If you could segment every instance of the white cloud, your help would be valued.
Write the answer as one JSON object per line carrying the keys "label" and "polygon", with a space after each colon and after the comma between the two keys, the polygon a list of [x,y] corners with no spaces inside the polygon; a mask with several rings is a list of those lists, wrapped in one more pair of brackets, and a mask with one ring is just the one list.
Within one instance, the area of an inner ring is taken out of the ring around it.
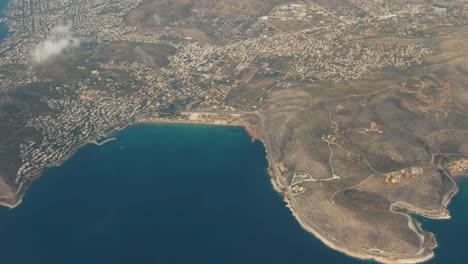
{"label": "white cloud", "polygon": [[72,27],[71,23],[67,23],[69,24],[58,25],[52,28],[47,38],[42,41],[35,46],[31,52],[32,59],[36,63],[42,63],[52,58],[61,54],[65,50],[73,48],[79,47],[80,41],[78,38],[73,36]]}

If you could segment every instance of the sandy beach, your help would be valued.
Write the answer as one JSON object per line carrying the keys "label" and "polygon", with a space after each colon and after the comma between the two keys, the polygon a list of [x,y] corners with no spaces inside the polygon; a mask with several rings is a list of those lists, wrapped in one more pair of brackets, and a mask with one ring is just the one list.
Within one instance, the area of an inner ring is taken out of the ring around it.
{"label": "sandy beach", "polygon": [[[13,209],[22,203],[22,199],[30,185],[34,180],[42,175],[44,171],[52,167],[57,167],[63,164],[67,160],[71,158],[81,147],[90,144],[101,146],[109,142],[118,139],[116,138],[110,138],[100,143],[96,143],[96,138],[91,138],[73,148],[70,154],[58,160],[32,172],[20,182],[14,197],[4,198],[0,198],[0,206],[7,207]],[[184,124],[205,125],[230,126],[243,127],[253,140],[257,139],[260,137],[248,127],[250,126],[238,121],[228,122],[217,122],[202,120],[184,120],[174,119],[152,118],[142,120],[138,120],[127,124],[123,126],[118,126],[112,129],[106,134],[103,136],[107,137],[116,131],[124,130],[126,128],[133,125],[149,123],[172,124]]]}

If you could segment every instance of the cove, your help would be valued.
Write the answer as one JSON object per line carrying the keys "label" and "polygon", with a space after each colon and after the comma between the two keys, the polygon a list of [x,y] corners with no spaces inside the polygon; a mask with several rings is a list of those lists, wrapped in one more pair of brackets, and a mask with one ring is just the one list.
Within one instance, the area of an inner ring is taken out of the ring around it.
{"label": "cove", "polygon": [[253,143],[243,128],[196,125],[166,124],[139,124],[113,134],[117,139],[102,146],[88,145],[82,148],[69,160],[59,167],[51,168],[31,185],[21,205],[14,209],[0,208],[0,262],[11,264],[39,264],[169,263],[363,263],[328,248],[312,235],[303,230],[286,207],[281,196],[274,191],[267,173],[267,162],[263,145],[259,141]]}

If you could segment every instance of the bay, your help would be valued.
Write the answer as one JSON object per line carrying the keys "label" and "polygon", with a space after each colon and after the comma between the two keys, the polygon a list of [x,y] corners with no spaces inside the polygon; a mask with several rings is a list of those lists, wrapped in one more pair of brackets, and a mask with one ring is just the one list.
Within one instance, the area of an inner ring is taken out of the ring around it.
{"label": "bay", "polygon": [[[17,264],[132,263],[348,263],[370,263],[350,258],[327,247],[300,227],[270,183],[264,149],[260,142],[252,143],[242,128],[180,125],[147,124],[134,126],[115,134],[119,139],[100,147],[93,145],[87,145],[61,167],[50,169],[32,185],[21,205],[13,210],[0,207],[0,253],[1,263]],[[419,217],[424,229],[435,233],[439,244],[435,252],[436,256],[429,263],[460,264],[468,262],[468,255],[464,240],[468,235],[468,179],[462,177],[459,181],[460,191],[449,206],[452,216],[451,220],[431,220]],[[0,42],[9,35],[8,26],[0,21]],[[4,17],[1,11],[8,5],[8,0],[1,0],[0,5],[0,18]]]}
{"label": "bay", "polygon": [[265,150],[260,142],[253,142],[242,128],[195,125],[142,124],[130,127],[113,135],[117,139],[102,146],[90,145],[84,147],[61,166],[47,170],[45,174],[33,183],[20,206],[12,210],[0,207],[0,254],[2,263],[16,264],[45,263],[49,264],[140,263],[362,263],[329,248],[301,228],[279,195],[273,190],[267,170]]}
{"label": "bay", "polygon": [[[253,142],[242,128],[198,125],[164,124],[139,124],[113,134],[117,139],[102,146],[86,145],[61,166],[47,170],[44,175],[33,183],[21,205],[14,209],[0,208],[0,251],[2,263],[17,264],[44,263],[50,264],[107,263],[370,263],[348,257],[329,248],[301,228],[279,195],[273,190],[267,170],[264,146],[259,142]],[[428,263],[466,263],[468,256],[463,239],[468,236],[468,210],[464,203],[468,200],[468,178],[459,178],[460,191],[454,198],[449,208],[452,214],[451,220],[431,220],[418,217],[425,229],[435,233],[439,243],[435,258]]]}

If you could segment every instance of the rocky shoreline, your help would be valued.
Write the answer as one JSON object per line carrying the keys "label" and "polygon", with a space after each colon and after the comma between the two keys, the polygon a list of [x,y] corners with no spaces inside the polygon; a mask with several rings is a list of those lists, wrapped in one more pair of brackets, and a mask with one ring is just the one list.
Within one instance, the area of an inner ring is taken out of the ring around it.
{"label": "rocky shoreline", "polygon": [[[408,217],[408,226],[421,238],[421,248],[417,255],[410,257],[398,257],[385,255],[385,251],[380,254],[376,254],[368,252],[363,252],[351,249],[345,245],[341,245],[338,241],[333,241],[316,230],[312,225],[307,223],[307,219],[301,217],[300,213],[295,205],[293,196],[289,193],[288,188],[276,172],[277,168],[269,153],[269,144],[264,131],[263,117],[259,116],[262,120],[261,132],[255,132],[256,129],[239,120],[227,123],[215,123],[211,121],[194,121],[170,119],[153,119],[133,122],[123,126],[118,126],[108,132],[105,136],[109,136],[116,131],[122,130],[132,125],[148,123],[173,124],[184,124],[230,126],[243,127],[252,139],[252,141],[259,140],[264,144],[268,165],[268,172],[271,177],[272,186],[278,193],[282,195],[286,205],[290,210],[303,229],[312,234],[326,245],[333,249],[355,258],[366,260],[372,259],[379,262],[392,264],[403,263],[418,263],[426,261],[433,258],[434,254],[432,250],[438,245],[432,233],[425,232],[420,228],[420,224],[407,213],[414,213],[426,217],[436,219],[445,219],[450,218],[448,210],[441,212],[431,212],[417,208],[411,205],[403,203],[392,203],[390,210],[393,212],[402,214]],[[5,207],[14,208],[21,204],[22,199],[31,183],[37,178],[41,176],[44,171],[49,168],[59,166],[74,155],[80,148],[86,145],[91,144],[101,145],[114,139],[107,140],[100,144],[96,144],[96,139],[91,139],[75,147],[69,155],[62,159],[32,173],[21,182],[14,197],[1,200],[0,205]],[[442,204],[445,208],[458,190],[458,186],[453,178],[446,173],[446,176],[453,182],[453,186],[445,195]],[[394,207],[400,209],[400,211],[394,211]],[[407,211],[408,212],[401,212],[401,208]]]}
{"label": "rocky shoreline", "polygon": [[[427,261],[434,257],[433,249],[437,247],[437,242],[433,233],[422,230],[420,223],[408,214],[413,213],[431,219],[450,219],[450,213],[446,208],[458,191],[458,186],[455,180],[444,170],[445,173],[441,175],[448,177],[453,186],[447,191],[442,200],[441,205],[445,210],[441,211],[431,211],[422,209],[406,203],[400,202],[392,203],[390,207],[390,211],[404,215],[408,218],[408,227],[417,234],[421,242],[421,247],[419,251],[415,256],[409,257],[401,257],[385,255],[385,252],[379,252],[382,254],[376,254],[354,250],[347,246],[337,241],[333,241],[322,234],[311,224],[307,224],[307,219],[301,216],[299,211],[295,205],[293,196],[281,180],[280,174],[275,174],[275,168],[271,166],[276,166],[272,161],[267,148],[266,153],[269,166],[268,172],[272,178],[272,184],[275,190],[282,195],[286,205],[290,210],[303,229],[312,234],[326,245],[331,248],[347,255],[358,259],[367,260],[371,259],[383,263],[393,264],[408,263],[419,263]],[[266,139],[261,139],[266,147]],[[394,211],[397,207],[400,211]]]}

